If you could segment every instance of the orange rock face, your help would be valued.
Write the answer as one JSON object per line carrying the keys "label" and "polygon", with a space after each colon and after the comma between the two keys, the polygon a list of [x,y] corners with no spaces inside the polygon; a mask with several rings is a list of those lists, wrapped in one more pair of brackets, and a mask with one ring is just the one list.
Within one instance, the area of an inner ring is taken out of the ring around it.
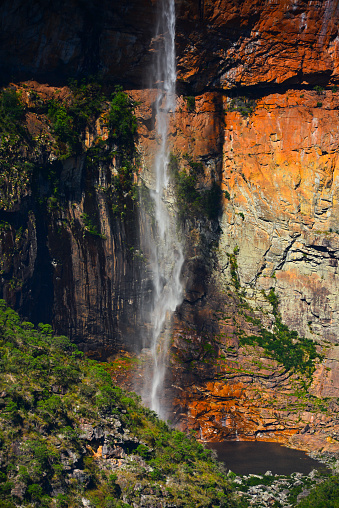
{"label": "orange rock face", "polygon": [[[208,187],[213,179],[219,182],[224,192],[222,216],[218,219],[221,227],[213,252],[214,262],[211,268],[206,249],[201,247],[201,225],[187,232],[190,239],[187,246],[185,275],[189,269],[196,275],[187,277],[185,301],[177,313],[172,351],[173,355],[165,392],[167,407],[171,405],[169,387],[174,386],[172,413],[174,419],[183,430],[194,429],[203,440],[219,440],[227,438],[274,440],[309,450],[321,449],[334,452],[339,449],[337,437],[339,428],[337,398],[339,394],[338,364],[337,273],[339,251],[337,189],[339,126],[337,116],[339,94],[331,91],[290,90],[284,93],[267,95],[257,100],[253,112],[246,110],[248,100],[241,98],[235,102],[216,93],[209,93],[196,97],[194,111],[189,111],[185,99],[178,97],[176,115],[172,120],[170,142],[182,169],[187,168],[187,157],[203,163],[204,177],[199,179],[199,185]],[[319,343],[318,349],[326,358],[318,365],[307,395],[303,390],[300,377],[285,370],[283,366],[272,360],[262,348],[248,346],[239,348],[239,336],[254,334],[253,326],[245,317],[247,305],[269,330],[272,325],[272,308],[264,297],[273,287],[279,299],[279,309],[284,323],[301,335]],[[154,131],[146,126],[140,127],[140,144],[146,166],[152,159],[155,140]],[[141,122],[152,117],[147,93],[134,92],[135,97],[143,100],[138,113]],[[235,288],[229,258],[236,251],[236,269],[240,290]]]}
{"label": "orange rock face", "polygon": [[193,6],[190,1],[178,2],[179,17],[178,22],[179,60],[180,77],[197,88],[205,84],[225,87],[259,85],[265,86],[269,83],[290,85],[292,83],[306,84],[327,83],[329,79],[335,82],[338,78],[338,24],[339,10],[338,3],[334,0],[326,2],[315,2],[280,0],[269,2],[262,0],[238,2],[230,0],[206,0]]}

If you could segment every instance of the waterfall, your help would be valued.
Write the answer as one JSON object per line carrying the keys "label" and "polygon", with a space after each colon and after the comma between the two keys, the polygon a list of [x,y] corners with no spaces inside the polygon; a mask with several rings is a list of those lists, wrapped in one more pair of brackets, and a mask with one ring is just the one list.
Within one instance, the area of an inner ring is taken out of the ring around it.
{"label": "waterfall", "polygon": [[162,389],[167,365],[167,354],[169,347],[171,317],[182,300],[182,287],[180,276],[184,259],[182,247],[178,236],[175,211],[169,200],[170,191],[168,187],[169,181],[168,169],[170,152],[168,144],[168,137],[170,117],[175,113],[175,88],[176,76],[175,53],[175,9],[174,0],[159,0],[156,35],[155,39],[157,46],[154,68],[154,78],[157,88],[157,96],[155,104],[158,147],[153,168],[154,188],[150,191],[154,207],[154,221],[152,231],[147,237],[149,255],[149,265],[153,287],[150,335],[149,340],[152,359],[152,370],[144,384],[144,400],[160,416],[165,417],[161,402]]}

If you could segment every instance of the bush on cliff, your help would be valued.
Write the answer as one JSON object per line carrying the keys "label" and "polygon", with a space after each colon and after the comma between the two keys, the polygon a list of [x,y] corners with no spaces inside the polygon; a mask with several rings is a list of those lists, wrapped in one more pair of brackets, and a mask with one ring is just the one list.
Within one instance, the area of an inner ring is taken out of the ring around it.
{"label": "bush on cliff", "polygon": [[21,129],[21,123],[24,117],[24,108],[20,101],[19,95],[15,90],[9,89],[3,89],[0,94],[0,134],[11,134],[16,133],[18,129]]}
{"label": "bush on cliff", "polygon": [[131,100],[129,96],[123,91],[121,87],[117,87],[114,93],[113,93],[108,116],[108,124],[110,136],[128,153],[125,155],[133,155],[135,151],[135,138],[137,130],[137,121],[134,112],[136,106],[135,102]]}
{"label": "bush on cliff", "polygon": [[44,507],[79,507],[88,506],[101,508],[140,506],[187,507],[240,506],[223,471],[201,444],[179,432],[172,430],[151,411],[143,407],[136,395],[126,393],[114,385],[104,365],[85,358],[67,338],[54,336],[50,325],[41,325],[36,329],[30,322],[21,322],[18,315],[0,299],[0,506],[10,508],[17,506]]}
{"label": "bush on cliff", "polygon": [[239,341],[240,345],[252,345],[256,343],[265,350],[266,354],[283,365],[287,371],[298,372],[307,378],[312,380],[312,375],[315,370],[315,360],[322,361],[323,357],[317,350],[317,344],[313,341],[304,337],[300,337],[296,331],[291,330],[282,322],[282,318],[278,308],[279,304],[279,300],[273,288],[267,293],[263,292],[264,296],[272,306],[272,311],[275,321],[271,331],[266,330],[262,325],[261,321],[248,315],[246,317],[247,320],[257,326],[258,331],[258,335],[241,335]]}
{"label": "bush on cliff", "polygon": [[188,174],[185,170],[180,170],[178,160],[172,153],[169,163],[170,170],[173,176],[176,193],[180,220],[193,219],[203,220],[205,217],[209,220],[216,220],[219,216],[221,212],[221,200],[222,192],[219,185],[214,181],[209,189],[198,189],[199,173],[203,172],[203,164],[195,162],[188,158],[189,170]]}
{"label": "bush on cliff", "polygon": [[27,156],[30,146],[31,139],[27,129],[24,123],[25,113],[25,109],[20,99],[20,94],[11,88],[0,90],[0,165],[1,169],[0,174],[0,208],[7,210],[11,208],[16,200],[20,199],[23,194],[27,191],[27,186],[33,171],[33,165]]}
{"label": "bush on cliff", "polygon": [[102,92],[100,84],[93,82],[88,83],[84,82],[80,84],[74,80],[71,84],[72,95],[66,102],[57,97],[49,101],[47,111],[47,115],[51,123],[51,130],[56,139],[60,158],[64,159],[81,152],[83,148],[82,138],[86,128],[93,128],[96,120],[103,111],[105,98]]}

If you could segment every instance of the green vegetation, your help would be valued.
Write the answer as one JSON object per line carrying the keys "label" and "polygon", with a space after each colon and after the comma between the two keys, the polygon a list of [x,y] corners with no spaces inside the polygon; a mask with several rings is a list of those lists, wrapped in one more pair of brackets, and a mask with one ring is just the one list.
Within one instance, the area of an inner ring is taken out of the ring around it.
{"label": "green vegetation", "polygon": [[242,346],[256,344],[264,349],[266,355],[283,365],[286,370],[299,373],[307,378],[311,379],[312,375],[315,370],[315,360],[322,361],[323,355],[317,352],[317,344],[313,341],[304,337],[299,337],[298,333],[289,329],[282,321],[281,315],[279,311],[279,300],[273,288],[268,293],[262,292],[267,301],[271,304],[274,321],[271,331],[264,328],[260,319],[254,317],[252,310],[244,296],[244,291],[241,291],[241,286],[238,274],[237,256],[240,249],[236,246],[232,254],[228,254],[229,259],[231,280],[240,300],[241,313],[246,321],[253,324],[256,329],[256,335],[246,335],[241,331],[239,331],[239,345]]}
{"label": "green vegetation", "polygon": [[319,85],[317,85],[313,88],[319,96],[320,95],[324,92],[325,88]]}
{"label": "green vegetation", "polygon": [[239,251],[239,249],[236,245],[232,254],[228,254],[230,265],[230,270],[232,282],[236,290],[239,290],[241,286],[240,287],[240,283],[238,273],[238,268],[237,259],[236,257]]}
{"label": "green vegetation", "polygon": [[135,138],[137,130],[137,122],[134,111],[137,104],[123,91],[121,87],[117,87],[112,97],[108,117],[108,125],[111,138],[117,142],[119,146],[123,148],[125,155],[135,155]]}
{"label": "green vegetation", "polygon": [[86,127],[93,127],[94,122],[102,112],[105,98],[98,83],[87,83],[83,82],[80,86],[75,80],[71,83],[72,94],[68,101],[55,98],[49,101],[48,106],[47,114],[51,122],[52,132],[57,142],[60,159],[64,159],[76,154],[80,153],[83,148],[82,136]]}
{"label": "green vegetation", "polygon": [[4,135],[12,135],[16,136],[19,130],[21,134],[25,132],[21,126],[24,119],[24,108],[20,100],[20,96],[15,90],[11,89],[3,89],[0,94],[0,129],[1,137]]}
{"label": "green vegetation", "polygon": [[84,223],[85,227],[85,231],[91,235],[100,237],[102,239],[106,239],[105,235],[101,234],[98,230],[96,225],[93,224],[93,220],[90,218],[88,214],[84,213],[81,217]]}
{"label": "green vegetation", "polygon": [[298,504],[298,508],[339,508],[339,474],[331,477],[325,481],[321,483],[312,489],[311,493]]}
{"label": "green vegetation", "polygon": [[221,212],[221,200],[222,192],[219,185],[214,181],[210,189],[198,189],[198,176],[203,169],[203,165],[189,160],[189,172],[179,169],[179,163],[177,158],[172,153],[169,166],[173,176],[176,192],[179,215],[182,220],[198,218],[202,219],[205,217],[210,220],[217,219]]}
{"label": "green vegetation", "polygon": [[[82,137],[86,128],[93,128],[96,120],[105,110],[107,106],[105,97],[100,84],[96,83],[83,83],[79,85],[75,80],[71,84],[72,94],[67,101],[56,98],[49,101],[47,114],[51,122],[52,131],[58,143],[60,159],[62,159],[78,153],[84,149]],[[124,155],[133,155],[135,151],[134,143],[137,127],[137,123],[134,113],[136,103],[131,100],[121,87],[117,87],[112,97],[106,116],[106,120],[109,132],[109,141],[113,141],[124,151]]]}
{"label": "green vegetation", "polygon": [[16,201],[24,195],[28,185],[33,169],[33,164],[27,159],[26,152],[28,148],[29,136],[28,132],[23,125],[24,115],[24,107],[21,102],[19,94],[15,90],[9,89],[5,89],[0,92],[0,168],[0,207],[6,210],[10,209]]}
{"label": "green vegetation", "polygon": [[[0,162],[1,166],[0,179],[0,205],[4,210],[8,210],[34,187],[33,198],[41,205],[46,206],[48,212],[62,210],[61,197],[64,192],[60,189],[63,161],[72,156],[86,156],[86,165],[94,171],[99,167],[107,169],[114,163],[116,175],[112,177],[110,168],[107,188],[112,209],[124,215],[127,201],[135,198],[133,180],[137,156],[135,141],[137,122],[134,113],[136,103],[118,87],[113,94],[110,103],[106,98],[99,83],[92,81],[79,83],[73,80],[70,85],[71,91],[66,96],[56,89],[52,99],[44,101],[36,91],[30,90],[28,106],[21,101],[21,94],[10,88],[0,91]],[[86,132],[91,132],[95,137],[98,118],[103,125],[107,125],[108,139],[97,138],[89,149],[85,144]],[[31,112],[38,113],[37,124],[41,134],[32,136],[28,130],[25,121],[25,114]],[[54,155],[54,161],[47,160],[41,165],[42,155],[47,152]],[[84,228],[92,235],[101,235],[88,222]]]}
{"label": "green vegetation", "polygon": [[[111,100],[106,118],[109,136],[107,141],[100,139],[87,151],[87,164],[94,168],[100,166],[112,164],[112,158],[116,159],[115,169],[117,173],[112,177],[110,185],[105,189],[113,214],[118,215],[122,218],[128,211],[128,207],[132,209],[136,196],[136,190],[133,182],[136,169],[136,164],[138,160],[135,142],[137,129],[137,120],[134,113],[137,103],[131,100],[129,96],[123,91],[121,87],[116,87]],[[93,235],[93,228],[91,229]]]}
{"label": "green vegetation", "polygon": [[256,101],[245,96],[241,96],[241,97],[232,98],[228,106],[227,111],[236,111],[240,113],[244,118],[251,116],[254,111],[256,107]]}
{"label": "green vegetation", "polygon": [[185,99],[188,112],[194,112],[195,110],[195,97],[193,96],[185,96],[184,99]]}
{"label": "green vegetation", "polygon": [[[0,478],[0,504],[4,507],[81,507],[83,497],[94,507],[103,508],[139,506],[141,497],[148,500],[149,506],[163,505],[181,507],[235,507],[240,505],[221,466],[212,459],[210,453],[193,438],[171,429],[152,412],[141,405],[138,397],[114,386],[108,371],[111,366],[86,359],[66,337],[53,336],[51,326],[40,324],[37,330],[30,322],[21,322],[18,315],[0,299],[0,451],[1,455]],[[119,460],[106,460],[106,456],[119,458]]]}
{"label": "green vegetation", "polygon": [[251,345],[255,343],[264,349],[266,354],[280,363],[288,370],[294,371],[311,378],[315,368],[314,364],[317,359],[321,361],[324,357],[317,352],[316,345],[312,340],[299,336],[296,331],[291,331],[286,325],[282,323],[281,315],[278,310],[279,300],[273,288],[268,294],[264,293],[265,298],[269,301],[272,306],[275,321],[271,332],[263,328],[259,320],[253,320],[254,324],[258,326],[258,335],[244,336],[240,336],[240,345]]}

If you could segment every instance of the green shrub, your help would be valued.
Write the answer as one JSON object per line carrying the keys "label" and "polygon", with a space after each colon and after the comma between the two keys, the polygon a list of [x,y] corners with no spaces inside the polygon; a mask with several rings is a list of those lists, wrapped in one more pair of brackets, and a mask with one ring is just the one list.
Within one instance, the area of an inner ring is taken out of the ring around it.
{"label": "green shrub", "polygon": [[202,164],[189,161],[190,169],[188,174],[186,171],[180,171],[178,161],[172,153],[170,159],[169,167],[174,179],[179,216],[183,220],[196,218],[201,219],[206,218],[210,220],[214,220],[218,218],[221,212],[221,200],[222,192],[219,185],[214,181],[210,189],[198,189],[198,175],[203,169]]}
{"label": "green shrub", "polygon": [[195,110],[195,97],[193,96],[187,96],[183,98],[185,99],[188,112],[194,112]]}
{"label": "green shrub", "polygon": [[0,177],[0,209],[9,210],[25,194],[28,185],[30,181],[34,166],[28,158],[27,153],[30,148],[29,143],[32,141],[27,129],[24,125],[24,117],[25,109],[23,105],[20,101],[20,96],[15,90],[9,89],[5,89],[0,92],[0,164],[1,168]]}
{"label": "green shrub", "polygon": [[137,121],[134,112],[136,106],[135,102],[131,100],[129,96],[123,91],[121,87],[117,87],[113,95],[111,100],[108,118],[108,124],[110,136],[118,143],[120,147],[126,150],[129,154],[133,154],[135,150],[135,138],[137,130]]}
{"label": "green shrub", "polygon": [[71,83],[72,95],[67,102],[59,100],[55,98],[49,101],[48,106],[47,114],[51,122],[52,132],[56,138],[59,149],[59,157],[63,159],[80,152],[83,147],[82,140],[82,136],[86,128],[92,125],[103,110],[104,97],[101,91],[101,86],[96,83],[89,83],[83,82],[79,84],[74,79]]}
{"label": "green shrub", "polygon": [[258,335],[242,336],[239,341],[241,345],[256,343],[265,350],[266,354],[280,363],[288,370],[299,372],[309,378],[311,378],[315,368],[314,364],[316,359],[321,361],[323,356],[317,352],[316,345],[312,340],[299,336],[297,332],[289,330],[288,326],[282,323],[281,315],[278,310],[279,301],[278,297],[272,288],[267,296],[264,292],[264,295],[271,304],[273,308],[273,314],[275,318],[275,322],[273,326],[273,331],[271,332],[262,327],[261,323],[257,321],[255,323],[259,328]]}
{"label": "green shrub", "polygon": [[24,107],[20,101],[19,94],[14,90],[10,89],[6,89],[0,92],[0,134],[11,134],[19,132],[19,133],[23,133],[23,128],[20,126],[24,118]]}
{"label": "green shrub", "polygon": [[321,483],[312,489],[311,493],[305,498],[296,506],[299,508],[339,508],[339,476],[337,475],[331,477],[327,480]]}
{"label": "green shrub", "polygon": [[48,115],[52,122],[52,130],[58,141],[69,145],[70,149],[72,149],[76,146],[79,141],[78,135],[75,130],[74,121],[73,117],[69,113],[69,109],[65,104],[59,103],[55,100],[51,100],[49,104],[48,111]]}
{"label": "green shrub", "polygon": [[105,235],[102,234],[98,231],[97,226],[96,227],[93,223],[93,220],[90,218],[88,214],[84,213],[81,215],[81,219],[83,220],[85,227],[85,231],[91,235],[100,237],[102,239],[106,239]]}
{"label": "green shrub", "polygon": [[245,96],[241,96],[241,97],[232,98],[227,108],[227,111],[236,111],[240,113],[244,118],[251,116],[254,111],[256,107],[256,101]]}
{"label": "green shrub", "polygon": [[318,93],[316,94],[321,95],[324,91],[324,87],[320,86],[321,85],[315,85],[313,89]]}
{"label": "green shrub", "polygon": [[28,486],[27,492],[28,494],[33,501],[37,501],[41,500],[43,494],[43,490],[41,486],[37,484],[32,484]]}

